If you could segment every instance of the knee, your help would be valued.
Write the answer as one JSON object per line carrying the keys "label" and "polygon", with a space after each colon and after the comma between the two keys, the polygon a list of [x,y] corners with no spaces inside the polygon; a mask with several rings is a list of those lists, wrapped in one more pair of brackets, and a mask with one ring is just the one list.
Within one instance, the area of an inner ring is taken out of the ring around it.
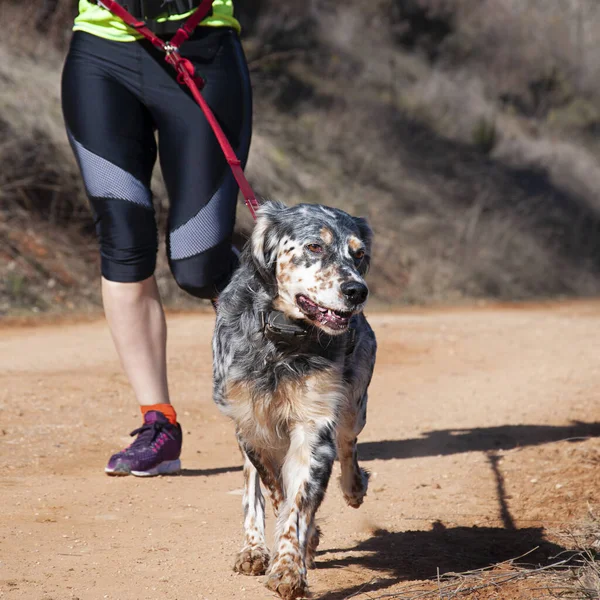
{"label": "knee", "polygon": [[143,281],[154,273],[158,246],[156,225],[153,211],[126,201],[115,199],[93,199],[92,203],[96,218],[96,229],[100,246],[102,276],[109,281],[128,283]]}
{"label": "knee", "polygon": [[176,281],[179,287],[188,294],[200,299],[206,299],[208,300],[217,298],[220,292],[217,287],[210,282],[208,283],[202,281],[197,278],[192,278],[181,275],[174,275]]}
{"label": "knee", "polygon": [[231,247],[231,241],[227,240],[219,245],[199,254],[180,260],[171,260],[170,265],[172,273],[179,287],[189,294],[198,298],[207,299],[216,298],[229,282],[232,274],[238,264],[238,260]]}

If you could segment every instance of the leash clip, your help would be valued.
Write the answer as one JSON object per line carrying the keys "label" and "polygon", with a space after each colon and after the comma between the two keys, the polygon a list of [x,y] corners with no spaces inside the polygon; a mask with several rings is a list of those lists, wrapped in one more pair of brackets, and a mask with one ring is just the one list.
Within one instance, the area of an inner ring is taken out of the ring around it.
{"label": "leash clip", "polygon": [[164,51],[167,55],[168,56],[179,52],[179,48],[169,42],[165,42],[163,48]]}

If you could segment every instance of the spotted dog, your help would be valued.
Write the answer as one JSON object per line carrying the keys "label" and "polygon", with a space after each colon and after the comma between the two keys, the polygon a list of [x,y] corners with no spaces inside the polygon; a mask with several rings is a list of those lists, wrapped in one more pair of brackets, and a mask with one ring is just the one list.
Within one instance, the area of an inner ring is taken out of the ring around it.
{"label": "spotted dog", "polygon": [[[340,210],[317,205],[300,205],[288,208],[278,203],[268,203],[261,208],[253,234],[242,254],[240,267],[219,299],[213,344],[214,364],[214,398],[221,411],[233,419],[244,460],[244,544],[236,559],[234,570],[249,575],[267,574],[267,586],[286,600],[304,596],[307,590],[306,570],[313,565],[320,532],[315,523],[315,513],[324,498],[336,453],[341,463],[341,486],[346,503],[357,509],[362,503],[368,486],[368,474],[357,463],[356,440],[366,421],[367,391],[375,363],[376,339],[362,311],[369,292],[364,280],[370,258],[372,233],[365,219],[353,217]],[[269,553],[265,540],[265,507],[260,481],[271,497],[277,521],[273,553]]]}

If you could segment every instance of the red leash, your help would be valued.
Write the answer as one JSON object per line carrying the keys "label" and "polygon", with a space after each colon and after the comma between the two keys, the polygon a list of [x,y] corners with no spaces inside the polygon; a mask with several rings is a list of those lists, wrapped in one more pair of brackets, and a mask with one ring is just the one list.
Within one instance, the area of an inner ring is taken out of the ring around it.
{"label": "red leash", "polygon": [[98,4],[111,12],[150,41],[154,46],[165,53],[165,60],[174,67],[177,73],[177,80],[181,85],[185,84],[189,89],[195,101],[199,104],[217,139],[241,191],[254,220],[256,220],[256,212],[259,206],[254,193],[244,174],[241,164],[226,136],[209,106],[199,91],[204,85],[202,78],[196,75],[193,64],[187,59],[181,57],[179,51],[180,46],[188,39],[198,25],[209,13],[213,0],[202,0],[199,6],[178,30],[170,41],[165,42],[150,30],[143,21],[139,21],[114,0],[98,0]]}

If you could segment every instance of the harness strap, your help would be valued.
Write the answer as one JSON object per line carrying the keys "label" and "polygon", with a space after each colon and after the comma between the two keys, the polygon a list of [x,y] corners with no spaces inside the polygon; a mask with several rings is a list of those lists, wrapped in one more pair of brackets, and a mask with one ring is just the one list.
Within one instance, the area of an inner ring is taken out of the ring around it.
{"label": "harness strap", "polygon": [[[151,42],[155,46],[162,51],[166,51],[165,48],[166,44],[147,27],[144,21],[136,18],[132,15],[122,6],[113,0],[97,0],[98,5],[104,8],[112,13]],[[206,4],[212,4],[211,0],[206,0],[199,5],[197,12],[201,10],[206,13]]]}
{"label": "harness strap", "polygon": [[212,11],[213,0],[203,0],[195,11],[182,25],[170,41],[171,45],[179,48],[183,42],[185,42],[204,18]]}
{"label": "harness strap", "polygon": [[165,59],[177,71],[177,80],[181,85],[185,84],[189,89],[194,99],[200,106],[216,137],[253,218],[255,220],[259,205],[251,186],[245,176],[241,164],[235,153],[224,132],[206,101],[199,91],[204,85],[202,78],[196,75],[194,66],[189,60],[181,57],[178,49],[190,36],[198,25],[208,14],[212,9],[213,0],[202,0],[197,8],[183,24],[169,42],[165,42],[147,27],[145,22],[137,19],[114,0],[98,0],[98,4],[108,10],[122,20],[166,54]]}

